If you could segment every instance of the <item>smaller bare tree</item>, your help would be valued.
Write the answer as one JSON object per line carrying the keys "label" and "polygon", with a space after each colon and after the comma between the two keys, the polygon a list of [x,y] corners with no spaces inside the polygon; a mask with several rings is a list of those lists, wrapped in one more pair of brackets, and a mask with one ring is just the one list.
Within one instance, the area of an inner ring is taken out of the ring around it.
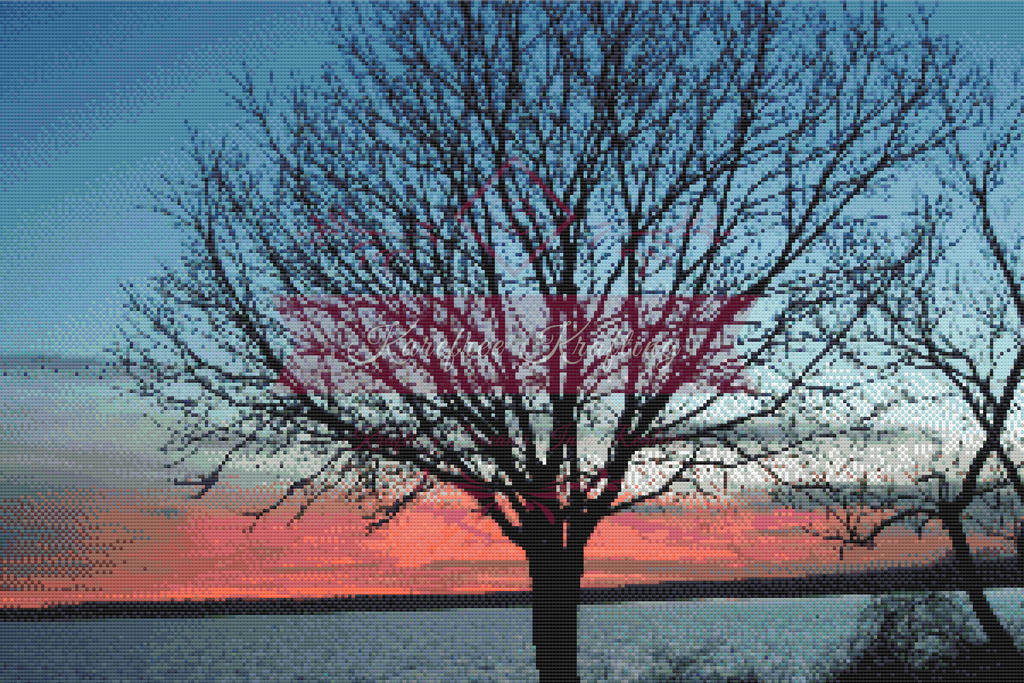
{"label": "smaller bare tree", "polygon": [[[1024,301],[1019,264],[1021,236],[1011,247],[1011,234],[998,226],[993,206],[1020,138],[1024,106],[1019,96],[997,111],[992,67],[987,75],[976,69],[971,74],[977,127],[952,139],[948,148],[951,169],[936,169],[945,196],[925,197],[918,224],[927,245],[920,260],[873,305],[874,317],[866,317],[866,332],[848,337],[849,344],[877,345],[898,364],[920,375],[938,378],[944,391],[905,392],[908,401],[957,399],[966,409],[964,429],[981,437],[974,444],[958,439],[960,448],[935,455],[930,465],[907,473],[913,486],[869,485],[866,474],[858,486],[841,486],[832,481],[798,481],[776,490],[776,501],[825,508],[827,527],[807,530],[825,538],[871,549],[882,532],[898,524],[911,524],[920,535],[929,521],[938,521],[950,540],[965,592],[991,646],[1024,665],[1012,638],[991,607],[984,591],[968,539],[968,531],[1007,536],[1007,529],[1013,527],[1020,562],[1024,567],[1020,512],[1024,494],[1018,463],[1013,460],[1009,418],[1020,411],[1019,391],[1024,370]],[[953,224],[956,193],[969,200],[976,216],[960,235],[950,236],[940,229]],[[962,263],[976,266],[967,274]]]}

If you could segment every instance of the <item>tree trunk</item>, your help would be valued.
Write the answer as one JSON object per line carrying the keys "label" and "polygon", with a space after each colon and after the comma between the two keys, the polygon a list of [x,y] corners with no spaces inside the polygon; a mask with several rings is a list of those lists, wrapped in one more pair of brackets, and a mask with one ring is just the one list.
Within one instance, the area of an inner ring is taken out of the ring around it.
{"label": "tree trunk", "polygon": [[1024,665],[1024,658],[1017,650],[1011,635],[1001,623],[987,599],[973,560],[959,513],[946,515],[943,523],[951,539],[963,589],[968,595],[975,614],[979,621],[990,645],[1006,656]]}
{"label": "tree trunk", "polygon": [[[1024,523],[1020,520],[1018,520],[1015,530],[1015,535],[1016,557],[1018,571],[1024,572]],[[1024,502],[1023,498],[1021,502]]]}
{"label": "tree trunk", "polygon": [[583,572],[583,545],[573,544],[567,548],[563,546],[559,526],[551,525],[560,532],[556,535],[546,529],[537,531],[544,535],[526,548],[532,584],[533,624],[533,643],[535,648],[536,666],[540,675],[540,683],[580,683],[577,671],[577,621],[581,579]]}

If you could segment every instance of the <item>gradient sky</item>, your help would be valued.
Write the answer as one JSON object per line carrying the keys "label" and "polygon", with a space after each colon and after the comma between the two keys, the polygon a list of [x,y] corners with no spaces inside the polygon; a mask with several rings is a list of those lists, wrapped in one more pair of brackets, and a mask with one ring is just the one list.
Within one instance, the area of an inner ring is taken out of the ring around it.
{"label": "gradient sky", "polygon": [[[309,80],[317,77],[321,63],[335,60],[338,51],[327,43],[331,18],[325,5],[300,3],[230,3],[74,4],[0,3],[0,250],[0,371],[0,498],[63,488],[143,489],[164,482],[160,433],[148,423],[147,407],[126,397],[111,369],[73,360],[94,357],[114,339],[114,327],[121,318],[120,282],[139,282],[180,258],[179,236],[168,220],[136,205],[151,203],[146,186],[158,187],[161,173],[177,179],[187,164],[188,123],[213,140],[232,129],[238,112],[223,91],[236,87],[229,77],[247,63],[262,88],[271,69],[282,86],[290,70]],[[935,11],[934,28],[962,40],[973,55],[991,56],[998,66],[1018,60],[1024,50],[1024,3],[939,2]],[[43,364],[25,362],[25,357],[40,354],[51,357]],[[893,2],[892,11],[905,15],[912,5]]]}
{"label": "gradient sky", "polygon": [[[322,62],[334,60],[337,50],[326,44],[330,17],[326,5],[301,3],[211,3],[83,4],[1,3],[0,12],[0,131],[0,276],[4,305],[0,310],[0,337],[7,352],[91,355],[108,343],[121,301],[118,284],[158,273],[160,262],[175,263],[180,253],[178,237],[168,221],[135,205],[151,203],[144,186],[157,186],[160,173],[175,174],[188,159],[180,149],[189,141],[185,120],[213,138],[231,129],[238,111],[222,92],[235,87],[228,72],[240,73],[244,61],[263,84],[271,69],[280,77],[292,70],[308,79],[317,75]],[[1020,54],[1024,42],[1024,4],[939,2],[935,12],[934,27],[999,60]],[[893,3],[893,12],[905,15],[911,4]]]}

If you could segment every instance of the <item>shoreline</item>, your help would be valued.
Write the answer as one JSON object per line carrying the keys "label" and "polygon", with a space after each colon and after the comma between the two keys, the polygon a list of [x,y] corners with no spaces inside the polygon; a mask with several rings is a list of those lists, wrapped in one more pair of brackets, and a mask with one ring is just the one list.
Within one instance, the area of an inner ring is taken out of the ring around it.
{"label": "shoreline", "polygon": [[[533,602],[530,590],[474,594],[436,595],[367,595],[314,598],[283,598],[261,599],[233,598],[217,600],[86,602],[55,605],[39,608],[0,608],[0,622],[56,621],[133,618],[200,618],[222,616],[308,614],[343,611],[429,611],[472,608],[490,609],[528,606]],[[749,599],[799,597],[851,594],[877,594],[898,591],[957,591],[965,579],[953,565],[945,561],[930,565],[866,571],[784,577],[756,577],[723,581],[666,582],[655,584],[634,584],[611,588],[581,588],[580,605],[590,605],[645,601],[674,601],[716,598]],[[990,558],[974,557],[983,588],[1024,586],[1024,573],[1018,565],[1016,557]]]}

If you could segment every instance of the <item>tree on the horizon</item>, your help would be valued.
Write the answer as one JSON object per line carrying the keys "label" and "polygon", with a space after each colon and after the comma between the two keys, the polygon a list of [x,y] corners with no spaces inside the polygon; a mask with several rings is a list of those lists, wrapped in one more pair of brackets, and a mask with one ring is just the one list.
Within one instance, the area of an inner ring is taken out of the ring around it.
{"label": "tree on the horizon", "polygon": [[[342,64],[325,66],[320,90],[302,83],[283,98],[273,88],[262,102],[250,73],[239,77],[235,99],[248,118],[251,146],[204,144],[193,134],[196,175],[158,197],[157,209],[191,233],[185,262],[157,277],[149,290],[126,288],[134,323],[116,352],[142,392],[185,414],[173,442],[195,475],[174,479],[203,496],[234,469],[287,474],[275,456],[304,449],[299,471],[275,504],[252,513],[257,517],[301,499],[296,518],[330,491],[383,504],[376,529],[433,486],[455,485],[480,500],[480,508],[527,557],[533,592],[533,638],[541,683],[578,681],[576,633],[584,548],[600,521],[688,484],[707,492],[706,468],[732,470],[778,456],[822,436],[839,436],[863,422],[850,411],[818,421],[813,412],[833,394],[822,374],[842,337],[921,245],[898,236],[882,247],[875,229],[886,220],[864,202],[941,145],[962,123],[944,107],[954,53],[917,19],[918,36],[908,40],[887,29],[883,9],[842,15],[838,25],[820,9],[763,4],[457,4],[363,5],[335,9]],[[414,354],[344,356],[340,338],[408,315],[434,321],[441,337],[486,318],[507,338],[522,304],[555,328],[597,346],[616,329],[648,339],[676,336],[693,347],[654,368],[631,356],[582,361],[564,347],[529,374],[507,348],[490,363],[435,363],[421,334]],[[722,339],[743,313],[766,324],[740,333],[733,360]],[[865,276],[855,284],[830,265],[843,250]],[[195,457],[211,441],[229,450],[212,464]],[[622,490],[646,469],[662,476],[644,489]],[[745,437],[764,424],[778,425],[773,444]],[[823,320],[823,334],[808,335],[802,321]],[[706,323],[718,334],[697,334]]]}
{"label": "tree on the horizon", "polygon": [[[905,470],[911,486],[888,485],[862,477],[860,486],[840,487],[831,481],[791,482],[774,493],[778,503],[825,508],[829,522],[806,529],[813,534],[844,544],[873,548],[879,535],[894,526],[911,526],[920,536],[929,522],[937,522],[952,544],[951,559],[963,578],[962,586],[991,646],[1024,666],[1024,660],[985,595],[968,538],[971,531],[1015,542],[1018,568],[1024,572],[1024,493],[1019,460],[1020,434],[1011,429],[1011,419],[1021,416],[1021,383],[1024,370],[1024,296],[1022,292],[1021,237],[1008,209],[1000,212],[1013,198],[1014,184],[1006,182],[1019,168],[1019,144],[1024,124],[1024,99],[1016,90],[1020,72],[1011,73],[1015,88],[1008,93],[996,84],[993,63],[986,68],[974,65],[965,74],[969,95],[957,108],[971,113],[972,125],[948,139],[946,162],[935,167],[941,194],[924,193],[919,202],[918,224],[926,247],[884,294],[873,301],[860,329],[845,337],[843,347],[883,350],[891,365],[914,372],[931,388],[910,390],[897,411],[913,413],[916,405],[951,400],[963,407],[959,436],[945,439],[946,452],[935,453],[927,465]],[[957,206],[969,206],[971,216],[956,212]]]}

